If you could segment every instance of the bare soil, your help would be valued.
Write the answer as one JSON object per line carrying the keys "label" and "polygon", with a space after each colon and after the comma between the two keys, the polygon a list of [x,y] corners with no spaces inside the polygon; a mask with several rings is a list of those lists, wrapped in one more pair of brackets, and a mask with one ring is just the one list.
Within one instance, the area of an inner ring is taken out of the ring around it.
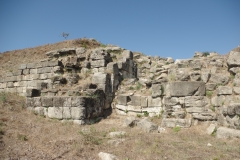
{"label": "bare soil", "polygon": [[[64,160],[98,160],[98,152],[105,152],[114,154],[121,160],[160,160],[164,159],[171,160],[230,160],[240,160],[240,139],[218,139],[214,136],[206,134],[207,123],[203,123],[202,125],[194,126],[189,129],[180,129],[179,131],[172,129],[166,129],[166,133],[146,133],[135,127],[131,128],[122,126],[125,116],[120,116],[113,113],[108,118],[104,119],[97,123],[90,125],[85,125],[81,126],[73,124],[69,122],[60,122],[59,120],[46,118],[42,116],[36,115],[32,112],[25,109],[25,98],[12,94],[0,93],[0,160],[5,159],[45,159],[49,160],[53,159]],[[113,139],[108,137],[108,133],[114,131],[126,131],[127,134],[117,138],[124,141],[116,146],[107,142]],[[162,118],[151,118],[155,123],[160,124]],[[206,146],[209,142],[212,146]]]}

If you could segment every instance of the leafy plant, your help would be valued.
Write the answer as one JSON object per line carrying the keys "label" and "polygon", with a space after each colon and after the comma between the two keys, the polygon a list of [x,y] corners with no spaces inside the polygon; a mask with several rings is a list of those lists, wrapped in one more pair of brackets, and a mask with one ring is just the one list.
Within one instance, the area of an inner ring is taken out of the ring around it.
{"label": "leafy plant", "polygon": [[26,135],[18,134],[17,138],[20,140],[25,141],[27,141],[28,140]]}
{"label": "leafy plant", "polygon": [[142,84],[138,82],[137,81],[136,88],[138,90],[140,90],[142,86]]}
{"label": "leafy plant", "polygon": [[203,56],[205,56],[205,57],[209,55],[210,55],[210,53],[205,51],[206,52],[202,52]]}
{"label": "leafy plant", "polygon": [[141,114],[137,114],[137,117],[141,118],[143,116]]}
{"label": "leafy plant", "polygon": [[149,115],[149,113],[147,111],[143,111],[145,117],[148,117]]}
{"label": "leafy plant", "polygon": [[130,90],[134,90],[134,87],[130,86],[129,89]]}

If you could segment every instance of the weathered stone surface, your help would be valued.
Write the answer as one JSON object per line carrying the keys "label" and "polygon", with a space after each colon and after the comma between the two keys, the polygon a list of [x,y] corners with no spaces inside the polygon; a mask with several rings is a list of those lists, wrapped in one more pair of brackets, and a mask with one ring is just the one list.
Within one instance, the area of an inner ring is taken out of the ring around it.
{"label": "weathered stone surface", "polygon": [[238,67],[233,67],[229,69],[229,72],[233,73],[231,74],[236,74],[240,72],[240,68]]}
{"label": "weathered stone surface", "polygon": [[[180,81],[188,81],[190,78],[189,69],[187,68],[180,68],[176,71],[175,75],[176,73],[175,78],[175,80]],[[174,76],[174,73],[173,74]]]}
{"label": "weathered stone surface", "polygon": [[139,120],[138,120],[134,117],[129,117],[125,118],[123,122],[123,126],[128,127],[134,127],[137,123]]}
{"label": "weathered stone surface", "polygon": [[206,85],[206,89],[207,91],[211,91],[215,90],[216,86],[216,83],[207,83]]}
{"label": "weathered stone surface", "polygon": [[71,107],[71,113],[72,119],[77,120],[81,120],[86,118],[86,108],[80,107]]}
{"label": "weathered stone surface", "polygon": [[86,97],[81,97],[77,96],[75,97],[71,97],[71,106],[74,107],[85,107],[86,101]]}
{"label": "weathered stone surface", "polygon": [[40,96],[40,91],[36,89],[27,89],[26,92],[26,96],[29,97],[36,97]]}
{"label": "weathered stone surface", "polygon": [[185,99],[185,107],[205,107],[208,103],[209,105],[209,101],[206,97],[202,96],[186,96]]}
{"label": "weathered stone surface", "polygon": [[72,118],[71,113],[71,108],[69,107],[63,107],[63,119],[71,119]]}
{"label": "weathered stone surface", "polygon": [[146,132],[152,132],[157,130],[158,128],[158,126],[150,121],[148,118],[145,118],[141,120],[137,123],[137,127],[138,127]]}
{"label": "weathered stone surface", "polygon": [[130,103],[134,106],[141,106],[141,96],[139,95],[133,95],[135,96],[131,96],[131,102],[133,103]]}
{"label": "weathered stone surface", "polygon": [[206,111],[199,113],[194,113],[192,114],[194,119],[203,120],[216,120],[217,118],[217,117],[216,113],[213,112],[209,110],[207,111]]}
{"label": "weathered stone surface", "polygon": [[170,96],[174,97],[174,96],[178,97],[183,96],[204,96],[205,94],[205,86],[204,82],[183,82],[180,81],[176,82],[170,82],[169,85],[169,92]]}
{"label": "weathered stone surface", "polygon": [[240,87],[233,87],[233,92],[238,95],[240,94]]}
{"label": "weathered stone surface", "polygon": [[116,62],[111,62],[107,64],[107,71],[113,74],[118,74],[119,73],[118,66]]}
{"label": "weathered stone surface", "polygon": [[156,98],[152,98],[151,96],[148,96],[148,107],[161,107],[162,106],[161,99],[160,97]]}
{"label": "weathered stone surface", "polygon": [[224,86],[219,86],[217,90],[217,94],[220,95],[231,95],[232,93],[232,87]]}
{"label": "weathered stone surface", "polygon": [[160,115],[163,109],[162,107],[152,107],[148,108],[142,108],[142,112],[144,113],[145,112],[149,114],[149,115],[147,116],[152,117]]}
{"label": "weathered stone surface", "polygon": [[152,87],[152,96],[153,98],[160,97],[162,93],[162,85],[160,84],[153,84]]}
{"label": "weathered stone surface", "polygon": [[147,107],[148,105],[148,97],[146,96],[141,96],[141,106],[143,107]]}
{"label": "weathered stone surface", "polygon": [[207,129],[206,133],[209,135],[211,135],[213,132],[214,134],[214,132],[216,129],[216,124],[210,124],[208,128]]}
{"label": "weathered stone surface", "polygon": [[191,125],[191,119],[179,119],[167,118],[163,118],[162,121],[161,126],[164,127],[168,127],[172,128],[177,126],[185,128],[189,128]]}
{"label": "weathered stone surface", "polygon": [[27,68],[27,64],[21,64],[18,69],[21,70],[26,69]]}
{"label": "weathered stone surface", "polygon": [[115,155],[107,153],[101,152],[98,154],[98,155],[101,160],[119,160]]}
{"label": "weathered stone surface", "polygon": [[53,97],[41,97],[41,102],[43,107],[52,107],[53,105]]}
{"label": "weathered stone surface", "polygon": [[231,51],[229,54],[227,61],[227,63],[229,67],[233,67],[240,66],[240,52]]}
{"label": "weathered stone surface", "polygon": [[52,71],[52,67],[45,67],[43,68],[38,68],[37,70],[37,74],[51,73]]}
{"label": "weathered stone surface", "polygon": [[217,130],[216,134],[217,138],[240,138],[240,130],[237,130],[224,127],[219,127]]}
{"label": "weathered stone surface", "polygon": [[186,111],[189,113],[199,113],[204,112],[204,108],[202,107],[188,107],[190,108],[186,108]]}
{"label": "weathered stone surface", "polygon": [[95,84],[107,84],[108,81],[110,81],[110,77],[111,78],[109,74],[104,73],[100,72],[96,73],[95,72],[92,78],[92,83]]}
{"label": "weathered stone surface", "polygon": [[165,97],[167,96],[163,97],[163,104],[166,105],[170,106],[177,105],[179,103],[179,99],[176,97]]}
{"label": "weathered stone surface", "polygon": [[210,80],[208,81],[218,84],[225,85],[229,82],[229,78],[230,74],[222,74],[216,73],[218,74],[211,74]]}
{"label": "weathered stone surface", "polygon": [[63,108],[61,107],[49,107],[48,110],[48,117],[51,118],[62,119],[63,117]]}
{"label": "weathered stone surface", "polygon": [[202,72],[201,77],[202,81],[206,83],[207,83],[210,77],[210,73],[208,72]]}
{"label": "weathered stone surface", "polygon": [[227,108],[227,114],[231,116],[234,116],[235,114],[240,115],[240,103],[230,103],[228,107]]}
{"label": "weathered stone surface", "polygon": [[133,53],[129,50],[124,50],[122,53],[122,57],[130,59],[133,59]]}

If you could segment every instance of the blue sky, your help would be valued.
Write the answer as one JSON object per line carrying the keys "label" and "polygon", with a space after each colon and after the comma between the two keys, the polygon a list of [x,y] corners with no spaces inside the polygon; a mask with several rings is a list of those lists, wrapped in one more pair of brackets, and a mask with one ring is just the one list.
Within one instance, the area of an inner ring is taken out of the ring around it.
{"label": "blue sky", "polygon": [[147,55],[165,57],[172,57],[175,59],[193,57],[195,51],[215,51],[221,54],[226,54],[232,49],[240,45],[240,0],[0,0],[0,52],[15,50],[63,41],[62,32],[70,33],[68,39],[73,39],[85,37],[90,38],[94,38],[105,44],[113,44],[134,51],[142,52]]}

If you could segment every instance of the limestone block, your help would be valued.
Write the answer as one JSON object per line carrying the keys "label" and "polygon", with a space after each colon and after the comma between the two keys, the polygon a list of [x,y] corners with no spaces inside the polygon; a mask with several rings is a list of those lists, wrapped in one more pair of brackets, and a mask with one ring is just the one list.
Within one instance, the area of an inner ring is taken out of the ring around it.
{"label": "limestone block", "polygon": [[43,107],[53,107],[53,97],[41,97],[41,102]]}
{"label": "limestone block", "polygon": [[125,108],[127,108],[126,111],[139,112],[139,113],[142,112],[142,107],[138,105],[139,106],[129,105]]}
{"label": "limestone block", "polygon": [[81,120],[86,118],[86,108],[80,107],[71,107],[71,113],[72,119],[77,120]]}
{"label": "limestone block", "polygon": [[217,73],[215,74],[211,74],[210,80],[209,81],[217,84],[226,85],[229,81],[230,74],[228,73],[229,74],[225,73],[227,74],[223,73],[225,74]]}
{"label": "limestone block", "polygon": [[17,92],[16,88],[6,88],[5,90],[6,92],[15,93]]}
{"label": "limestone block", "polygon": [[161,125],[163,127],[167,127],[172,128],[178,126],[184,128],[189,128],[191,125],[191,119],[183,119],[167,118],[163,118]]}
{"label": "limestone block", "polygon": [[152,84],[152,96],[153,98],[160,97],[162,94],[162,85],[160,84]]}
{"label": "limestone block", "polygon": [[63,117],[63,108],[61,107],[49,107],[48,110],[48,117],[51,118],[62,119]]}
{"label": "limestone block", "polygon": [[17,93],[22,93],[23,92],[23,88],[21,87],[17,87],[16,90]]}
{"label": "limestone block", "polygon": [[4,83],[5,81],[4,77],[0,77],[0,83]]}
{"label": "limestone block", "polygon": [[117,104],[116,107],[118,109],[124,111],[124,112],[128,110],[128,106],[124,105],[121,105]]}
{"label": "limestone block", "polygon": [[[201,79],[201,75],[199,71],[195,71],[191,73],[190,72],[190,77],[192,81],[200,81]],[[206,82],[205,81],[205,83],[206,83]]]}
{"label": "limestone block", "polygon": [[69,107],[63,107],[63,119],[68,119],[72,118],[71,113],[71,108]]}
{"label": "limestone block", "polygon": [[98,73],[94,73],[93,77],[92,78],[92,83],[95,84],[108,84],[109,81],[110,83],[110,77],[111,79],[110,75],[105,73],[100,72]]}
{"label": "limestone block", "polygon": [[39,79],[44,80],[48,79],[48,74],[39,74]]}
{"label": "limestone block", "polygon": [[100,159],[101,160],[120,160],[116,157],[118,156],[115,156],[115,155],[103,152],[99,152],[98,155],[98,156]]}
{"label": "limestone block", "polygon": [[18,69],[21,70],[26,69],[27,68],[27,64],[20,64]]}
{"label": "limestone block", "polygon": [[29,73],[32,74],[37,74],[37,69],[30,69]]}
{"label": "limestone block", "polygon": [[14,83],[12,82],[8,82],[7,85],[8,88],[13,88],[14,87]]}
{"label": "limestone block", "polygon": [[10,76],[12,77],[7,77],[5,78],[5,82],[16,82],[17,80],[17,76]]}
{"label": "limestone block", "polygon": [[202,120],[206,121],[207,120],[216,120],[217,118],[217,117],[216,113],[215,113],[210,110],[207,111],[199,113],[194,113],[192,114],[194,119]]}
{"label": "limestone block", "polygon": [[32,69],[36,68],[36,63],[28,63],[27,65],[27,69]]}
{"label": "limestone block", "polygon": [[60,61],[56,60],[54,61],[47,61],[47,65],[48,67],[52,67],[59,66],[61,64]]}
{"label": "limestone block", "polygon": [[131,101],[130,97],[127,95],[119,95],[117,96],[118,104],[123,105],[127,105],[127,102]]}
{"label": "limestone block", "polygon": [[207,98],[203,96],[186,96],[185,99],[185,107],[204,107],[210,103],[208,99],[209,98]]}
{"label": "limestone block", "polygon": [[149,108],[142,108],[142,112],[144,113],[145,112],[149,113],[149,117],[153,117],[161,114],[161,111],[164,109],[161,107],[153,107]]}
{"label": "limestone block", "polygon": [[219,127],[217,130],[216,134],[217,138],[240,138],[240,130],[232,129],[224,127]]}
{"label": "limestone block", "polygon": [[162,105],[161,98],[160,97],[156,98],[152,98],[151,96],[148,96],[148,107],[161,107]]}
{"label": "limestone block", "polygon": [[141,105],[143,108],[148,107],[148,97],[146,96],[141,96]]}
{"label": "limestone block", "polygon": [[93,68],[106,67],[106,63],[107,65],[106,60],[102,59],[104,60],[96,60],[91,62],[91,67]]}
{"label": "limestone block", "polygon": [[18,75],[20,76],[15,76],[17,77],[17,81],[22,81],[23,79],[23,75]]}
{"label": "limestone block", "polygon": [[85,51],[86,53],[86,49],[82,47],[78,48],[76,48],[76,54],[78,58],[85,58],[86,56]]}
{"label": "limestone block", "polygon": [[38,68],[37,70],[37,74],[51,73],[52,72],[52,68],[54,67],[46,67],[42,68]]}
{"label": "limestone block", "polygon": [[169,106],[171,106],[179,104],[179,98],[175,97],[168,97],[164,96],[163,99],[163,104]]}
{"label": "limestone block", "polygon": [[201,69],[202,67],[201,61],[199,60],[192,60],[191,62],[190,60],[189,67],[190,67],[194,69]]}
{"label": "limestone block", "polygon": [[134,106],[141,106],[141,96],[139,95],[133,95],[135,96],[131,96],[131,99],[132,103],[130,103]]}
{"label": "limestone block", "polygon": [[19,87],[20,86],[20,82],[15,82],[13,83],[14,87]]}
{"label": "limestone block", "polygon": [[233,87],[233,92],[238,95],[240,94],[240,87]]}
{"label": "limestone block", "polygon": [[36,107],[33,109],[34,113],[35,113],[39,115],[46,115],[46,111],[47,112],[44,107]]}
{"label": "limestone block", "polygon": [[97,49],[92,50],[90,57],[92,60],[104,60],[109,58],[110,56],[109,52],[108,54],[104,49],[97,48]]}
{"label": "limestone block", "polygon": [[147,118],[145,118],[141,120],[137,123],[137,127],[143,130],[144,131],[149,133],[150,132],[156,131],[158,128],[158,126],[152,122]]}
{"label": "limestone block", "polygon": [[2,83],[1,86],[1,88],[7,88],[7,83]]}
{"label": "limestone block", "polygon": [[20,81],[19,84],[20,87],[27,87],[28,86],[27,82],[29,81]]}
{"label": "limestone block", "polygon": [[10,77],[13,76],[13,72],[7,72],[6,75],[6,77]]}
{"label": "limestone block", "polygon": [[219,86],[217,90],[217,94],[220,95],[231,95],[232,93],[232,87],[226,86]]}
{"label": "limestone block", "polygon": [[231,74],[236,74],[240,72],[240,67],[233,67],[229,69],[229,72],[233,73]]}
{"label": "limestone block", "polygon": [[114,75],[119,73],[118,66],[116,62],[111,62],[107,64],[107,71],[113,74],[114,74]]}
{"label": "limestone block", "polygon": [[122,53],[122,57],[128,59],[133,59],[133,53],[129,50],[124,50]]}
{"label": "limestone block", "polygon": [[207,91],[211,91],[215,90],[216,86],[216,83],[207,83],[206,85],[206,89]]}
{"label": "limestone block", "polygon": [[13,73],[13,76],[17,76],[22,75],[22,70],[19,70],[11,72]]}
{"label": "limestone block", "polygon": [[41,103],[41,97],[36,97],[32,98],[26,98],[26,106],[29,107],[41,107],[42,106]]}
{"label": "limestone block", "polygon": [[189,113],[199,113],[204,112],[204,108],[202,107],[188,107],[190,108],[186,108],[186,111]]}
{"label": "limestone block", "polygon": [[176,82],[170,82],[169,84],[169,88],[167,89],[169,89],[168,93],[169,91],[170,96],[174,97],[177,96],[175,97],[186,96],[204,96],[205,94],[205,86],[204,82],[187,82],[180,81]]}
{"label": "limestone block", "polygon": [[232,50],[229,54],[227,61],[227,63],[229,67],[233,67],[240,66],[240,52],[233,51]]}

